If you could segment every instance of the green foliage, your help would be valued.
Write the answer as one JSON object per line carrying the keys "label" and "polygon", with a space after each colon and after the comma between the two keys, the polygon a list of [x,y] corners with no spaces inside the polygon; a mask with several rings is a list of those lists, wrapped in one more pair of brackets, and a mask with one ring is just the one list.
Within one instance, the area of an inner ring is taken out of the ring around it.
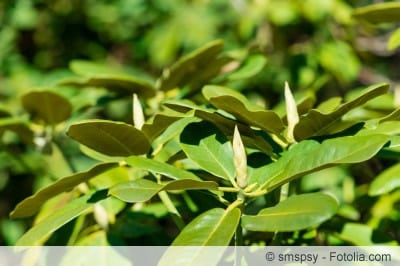
{"label": "green foliage", "polygon": [[[35,32],[45,29],[38,14],[47,14],[49,20],[76,15],[90,18],[82,27],[90,32],[96,31],[107,41],[118,40],[117,48],[122,50],[122,59],[111,51],[107,62],[100,62],[110,45],[89,40],[79,49],[83,56],[65,55],[69,69],[43,75],[24,64],[0,57],[0,63],[8,77],[0,85],[0,177],[6,180],[0,187],[0,191],[23,176],[20,197],[14,199],[10,216],[14,219],[36,215],[23,233],[21,228],[11,244],[24,245],[93,245],[100,244],[198,246],[176,263],[186,265],[197,262],[207,252],[200,246],[255,245],[330,245],[399,243],[399,212],[395,207],[399,200],[399,107],[397,87],[370,76],[363,76],[371,64],[355,45],[359,37],[351,30],[351,6],[342,0],[320,1],[245,1],[241,5],[227,1],[83,1],[77,6],[55,0],[51,10],[38,10],[33,2],[20,0],[17,5],[1,4],[14,11],[6,17],[12,34],[21,34],[22,29]],[[371,7],[356,11],[354,17],[381,23],[379,18],[398,7],[385,8]],[[34,54],[38,69],[52,68],[57,65],[51,51]],[[177,255],[171,247],[163,257],[164,263]],[[6,37],[6,30],[1,29],[0,48]],[[124,58],[131,49],[135,50],[134,58]],[[137,35],[142,29],[149,29],[142,38]],[[121,48],[123,42],[131,43],[134,47]],[[46,32],[51,36],[55,30],[49,27]],[[206,254],[218,260],[220,254]],[[53,38],[49,47],[60,42]],[[392,40],[389,47],[394,48],[397,42]],[[293,34],[304,28],[303,35]],[[373,239],[377,233],[383,241]],[[3,232],[11,225],[5,222]],[[233,26],[236,31],[224,30]],[[88,60],[70,60],[77,57]]]}

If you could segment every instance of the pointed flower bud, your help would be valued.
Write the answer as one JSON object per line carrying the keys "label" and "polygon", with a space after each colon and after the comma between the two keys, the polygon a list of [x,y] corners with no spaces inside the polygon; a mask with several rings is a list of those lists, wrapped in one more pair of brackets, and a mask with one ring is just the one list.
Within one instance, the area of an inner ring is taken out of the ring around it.
{"label": "pointed flower bud", "polygon": [[137,96],[137,94],[133,94],[133,122],[135,127],[140,130],[141,129],[143,125],[145,120],[142,107],[139,100]]}
{"label": "pointed flower bud", "polygon": [[294,143],[295,141],[294,134],[294,130],[295,126],[299,121],[299,117],[295,100],[287,82],[285,82],[285,89],[284,93],[285,95],[286,109],[288,126],[287,131],[287,138],[290,143]]}
{"label": "pointed flower bud", "polygon": [[238,128],[235,126],[233,138],[233,147],[234,163],[236,175],[236,181],[239,187],[244,189],[247,185],[247,158],[245,148],[242,141]]}

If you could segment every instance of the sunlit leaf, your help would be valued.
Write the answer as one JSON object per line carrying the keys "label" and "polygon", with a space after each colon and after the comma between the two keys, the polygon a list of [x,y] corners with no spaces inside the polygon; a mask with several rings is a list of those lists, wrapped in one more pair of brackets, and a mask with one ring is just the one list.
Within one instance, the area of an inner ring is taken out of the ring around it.
{"label": "sunlit leaf", "polygon": [[328,129],[332,127],[336,123],[340,123],[342,116],[352,109],[353,109],[361,105],[374,98],[386,93],[389,87],[388,84],[383,83],[374,86],[364,94],[360,96],[353,100],[341,105],[335,110],[331,112],[327,113],[322,113],[321,111],[314,109],[310,110],[307,114],[300,117],[300,121],[295,127],[294,131],[295,139],[298,141],[308,138],[312,136],[317,136],[325,134]]}
{"label": "sunlit leaf", "polygon": [[235,172],[233,161],[233,153],[231,144],[228,140],[213,124],[206,122],[202,122],[198,123],[194,123],[190,124],[185,128],[180,137],[181,146],[186,155],[203,169],[221,178],[229,180],[234,180]]}
{"label": "sunlit leaf", "polygon": [[34,226],[29,230],[17,241],[16,246],[25,246],[42,245],[43,243],[49,235],[67,223],[88,210],[93,206],[94,202],[87,202],[93,195],[86,195],[71,201],[62,207],[55,211],[47,217]]}
{"label": "sunlit leaf", "polygon": [[292,146],[289,150],[284,153],[282,157],[275,162],[257,169],[251,178],[251,183],[258,182],[264,188],[269,191],[286,183],[293,179],[308,173],[338,164],[345,164],[361,162],[367,160],[373,156],[389,141],[389,137],[385,135],[371,135],[367,136],[353,136],[343,137],[325,140],[321,144],[315,141],[309,140],[301,142]]}
{"label": "sunlit leaf", "polygon": [[[240,216],[240,211],[237,207],[230,210],[226,210],[219,208],[214,208],[202,214],[189,223],[179,235],[175,239],[172,244],[174,246],[228,246],[239,222]],[[185,260],[192,261],[193,257],[188,256]]]}
{"label": "sunlit leaf", "polygon": [[362,19],[372,23],[379,23],[396,22],[400,21],[399,15],[400,11],[400,2],[388,2],[386,3],[380,3],[363,7],[358,8],[354,11],[353,16],[359,19]]}
{"label": "sunlit leaf", "polygon": [[158,184],[152,181],[144,179],[137,180],[125,183],[119,184],[110,189],[109,194],[110,194],[119,199],[126,202],[143,202],[149,200],[159,192],[162,191],[185,190],[215,189],[219,186],[217,183],[210,181],[199,181],[187,179],[176,180],[161,184]]}
{"label": "sunlit leaf", "polygon": [[231,74],[229,74],[228,79],[231,80],[236,80],[249,78],[257,74],[263,69],[267,62],[267,61],[266,57],[262,55],[257,54],[255,55],[251,55],[237,71],[235,71]]}
{"label": "sunlit leaf", "polygon": [[374,196],[376,196],[388,193],[394,190],[395,189],[400,187],[400,164],[396,164],[386,169],[375,178],[372,182],[369,189],[369,195]]}
{"label": "sunlit leaf", "polygon": [[332,217],[336,213],[338,206],[337,201],[330,196],[322,193],[309,193],[311,194],[294,195],[279,203],[274,207],[263,209],[256,215],[244,215],[242,218],[242,225],[245,229],[253,231],[267,231],[271,232],[280,231],[294,231],[316,226]]}
{"label": "sunlit leaf", "polygon": [[[398,29],[392,33],[388,41],[388,49],[392,51],[393,50],[394,50],[400,46],[400,28]],[[399,9],[400,11],[400,8]]]}
{"label": "sunlit leaf", "polygon": [[244,96],[237,92],[228,88],[209,85],[204,87],[203,94],[214,106],[223,110],[231,114],[241,122],[258,127],[272,133],[280,133],[284,127],[283,123],[279,116],[274,112],[263,108],[249,102]]}
{"label": "sunlit leaf", "polygon": [[126,156],[144,154],[148,152],[150,148],[150,144],[143,132],[137,129],[133,126],[122,122],[116,122],[104,120],[88,120],[71,125],[67,132],[68,136],[96,151],[103,153],[110,156]]}
{"label": "sunlit leaf", "polygon": [[179,180],[180,179],[185,179],[200,180],[197,176],[190,172],[176,167],[172,165],[162,162],[138,156],[131,156],[126,158],[126,162],[133,167],[143,169],[157,174],[161,174],[171,178]]}

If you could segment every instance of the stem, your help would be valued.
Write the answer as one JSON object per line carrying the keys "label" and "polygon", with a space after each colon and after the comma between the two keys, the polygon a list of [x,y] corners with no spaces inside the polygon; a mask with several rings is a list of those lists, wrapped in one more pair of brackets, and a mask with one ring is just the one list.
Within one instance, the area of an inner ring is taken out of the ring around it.
{"label": "stem", "polygon": [[85,215],[81,215],[77,217],[73,230],[67,244],[68,246],[73,245],[77,241],[80,230],[81,230],[84,223],[85,217]]}
{"label": "stem", "polygon": [[182,230],[185,226],[184,222],[180,214],[176,208],[168,195],[165,191],[160,191],[162,192],[157,193],[161,200],[168,210],[173,220],[179,229]]}

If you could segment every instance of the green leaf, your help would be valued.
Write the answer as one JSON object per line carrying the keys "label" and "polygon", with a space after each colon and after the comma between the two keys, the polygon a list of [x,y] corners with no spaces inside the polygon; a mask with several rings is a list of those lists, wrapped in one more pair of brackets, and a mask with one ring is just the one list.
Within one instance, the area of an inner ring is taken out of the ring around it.
{"label": "green leaf", "polygon": [[229,180],[234,180],[235,172],[233,161],[233,153],[231,144],[225,136],[212,124],[208,122],[191,123],[185,128],[180,137],[181,146],[186,155],[203,169],[221,178]]}
{"label": "green leaf", "polygon": [[161,174],[177,180],[182,179],[201,180],[197,176],[190,172],[176,167],[169,164],[151,159],[146,158],[137,156],[129,156],[125,161],[130,165],[134,167],[146,170],[157,174]]}
{"label": "green leaf", "polygon": [[398,163],[386,169],[375,178],[372,182],[370,186],[368,194],[372,196],[376,196],[388,193],[394,190],[395,189],[400,187],[400,164]]}
{"label": "green leaf", "polygon": [[400,28],[397,29],[397,30],[392,33],[388,41],[388,50],[392,51],[394,50],[400,46]]}
{"label": "green leaf", "polygon": [[272,207],[261,210],[257,215],[244,215],[242,218],[242,227],[251,231],[265,231],[269,232],[282,231],[294,231],[316,226],[332,217],[336,212],[338,208],[338,204],[336,200],[330,196],[322,193],[309,193],[311,194],[294,195]]}
{"label": "green leaf", "polygon": [[231,89],[220,86],[207,85],[203,89],[203,95],[208,100],[216,107],[225,111],[231,114],[240,121],[251,126],[255,126],[272,133],[280,133],[284,128],[283,122],[275,112],[263,109],[263,108],[251,103],[241,94]]}
{"label": "green leaf", "polygon": [[355,9],[353,16],[358,19],[362,19],[367,21],[371,23],[381,23],[396,22],[400,21],[399,13],[400,13],[400,2],[389,2],[387,3],[381,3],[367,6]]}
{"label": "green leaf", "polygon": [[49,91],[34,91],[23,95],[21,99],[24,109],[31,114],[33,118],[41,120],[48,124],[52,125],[57,124],[64,121],[70,117],[72,110],[72,106],[68,100],[62,96],[53,92]]}
{"label": "green leaf", "polygon": [[112,247],[109,247],[110,244],[107,235],[106,231],[98,231],[85,236],[76,243],[77,246],[84,246],[84,251],[80,248],[72,248],[67,250],[64,256],[60,258],[60,262],[59,266],[63,266],[78,265],[82,266],[101,265],[111,265],[130,266],[135,265],[126,257],[125,257]]}
{"label": "green leaf", "polygon": [[389,137],[385,135],[369,135],[367,136],[350,136],[331,139],[326,140],[321,144],[315,141],[307,140],[294,145],[277,161],[273,163],[260,168],[253,172],[250,183],[256,182],[268,191],[270,191],[288,182],[293,179],[318,170],[335,165],[340,164],[358,163],[369,159],[373,156],[389,141]]}
{"label": "green leaf", "polygon": [[237,124],[237,121],[233,120],[222,115],[218,113],[201,106],[198,106],[191,102],[186,100],[180,101],[171,101],[171,100],[164,103],[166,106],[179,112],[187,113],[192,110],[195,110],[194,113],[195,116],[204,120],[212,123],[227,136],[231,136],[234,131],[235,126],[238,126],[238,128],[241,133],[243,141],[247,147],[257,148],[266,153],[271,155],[273,148],[269,143],[263,136],[264,132],[254,130],[247,126],[241,124]]}
{"label": "green leaf", "polygon": [[[164,254],[160,260],[158,265],[162,266],[167,265],[174,265],[178,266],[191,265],[203,265],[205,261],[217,264],[223,255],[233,236],[239,223],[241,213],[238,208],[229,209],[225,210],[220,208],[214,208],[204,213],[197,217],[184,228]],[[211,245],[211,249],[207,247]]]}
{"label": "green leaf", "polygon": [[64,80],[59,83],[60,85],[64,85],[80,87],[94,87],[105,88],[111,91],[128,95],[131,95],[135,93],[141,97],[139,98],[149,98],[155,96],[155,89],[151,84],[146,81],[142,80],[126,75],[118,74],[119,75],[113,74],[115,75],[102,76],[98,77],[82,78],[71,78]]}
{"label": "green leaf", "polygon": [[150,144],[145,134],[133,126],[122,122],[115,122],[104,120],[86,120],[88,121],[81,122],[71,125],[67,132],[67,135],[79,142],[98,152],[111,156],[126,156],[144,154],[150,150]]}
{"label": "green leaf", "polygon": [[375,85],[369,90],[364,94],[351,101],[341,105],[335,110],[329,113],[322,113],[321,111],[314,109],[310,110],[307,114],[300,117],[300,121],[295,127],[294,131],[295,139],[298,141],[314,136],[319,136],[327,133],[327,131],[341,121],[342,116],[352,109],[360,106],[370,100],[383,94],[387,93],[389,86],[385,83]]}
{"label": "green leaf", "polygon": [[152,181],[144,179],[140,179],[133,181],[116,185],[109,190],[109,194],[123,201],[128,202],[144,202],[150,199],[154,196],[161,190],[163,186]]}
{"label": "green leaf", "polygon": [[162,184],[158,184],[152,181],[144,179],[141,179],[133,181],[116,185],[110,189],[109,194],[113,195],[123,201],[132,203],[135,202],[144,202],[150,199],[154,196],[160,191],[183,190],[189,190],[196,189],[194,190],[207,189],[215,189],[219,186],[217,183],[210,181],[199,181],[186,179],[178,180],[173,181]]}
{"label": "green leaf", "polygon": [[88,200],[94,195],[87,195],[73,200],[62,207],[58,209],[35,225],[29,230],[17,241],[16,246],[27,246],[42,245],[46,239],[52,233],[64,225],[78,216],[81,215],[92,207],[94,203],[89,203]]}
{"label": "green leaf", "polygon": [[30,216],[36,213],[45,202],[49,199],[63,192],[71,191],[73,188],[83,182],[85,182],[94,177],[100,174],[118,166],[118,163],[103,163],[95,166],[89,170],[85,172],[81,172],[67,177],[62,178],[58,180],[52,184],[40,190],[33,195],[25,199],[17,205],[10,215],[11,218],[20,218]]}
{"label": "green leaf", "polygon": [[104,64],[95,63],[90,61],[78,60],[73,60],[70,64],[71,70],[77,74],[85,78],[69,78],[59,83],[62,85],[70,85],[80,87],[99,87],[120,93],[131,95],[135,93],[139,95],[142,98],[148,98],[155,95],[155,88],[148,79],[140,79],[133,76],[117,66],[111,66]]}
{"label": "green leaf", "polygon": [[231,80],[237,80],[249,78],[257,74],[263,69],[267,62],[267,58],[263,55],[257,54],[256,55],[252,55],[248,57],[243,66],[242,66],[236,71],[231,74],[228,75],[228,79]]}
{"label": "green leaf", "polygon": [[199,87],[201,83],[210,79],[217,75],[220,71],[223,65],[227,63],[223,58],[217,58],[221,52],[223,47],[223,42],[219,40],[208,43],[203,47],[183,57],[169,68],[164,70],[161,78],[157,81],[158,85],[157,87],[164,91],[168,91],[177,87],[182,87],[188,84],[193,87]]}
{"label": "green leaf", "polygon": [[27,123],[19,119],[13,118],[3,118],[1,119],[0,120],[0,136],[5,131],[9,130],[15,132],[20,137],[22,141],[29,144],[33,144],[33,141],[34,135],[32,131],[29,127]]}
{"label": "green leaf", "polygon": [[[238,208],[229,209],[225,210],[220,208],[214,208],[204,213],[197,217],[185,227],[181,233],[176,237],[172,244],[174,246],[228,246],[233,235],[239,223],[241,213]],[[191,260],[195,258],[191,257],[185,259]],[[189,262],[187,265],[191,265]]]}
{"label": "green leaf", "polygon": [[142,128],[142,130],[149,140],[153,140],[154,139],[166,130],[171,124],[180,119],[180,117],[169,116],[161,114],[156,114],[152,122],[150,123],[145,123]]}

